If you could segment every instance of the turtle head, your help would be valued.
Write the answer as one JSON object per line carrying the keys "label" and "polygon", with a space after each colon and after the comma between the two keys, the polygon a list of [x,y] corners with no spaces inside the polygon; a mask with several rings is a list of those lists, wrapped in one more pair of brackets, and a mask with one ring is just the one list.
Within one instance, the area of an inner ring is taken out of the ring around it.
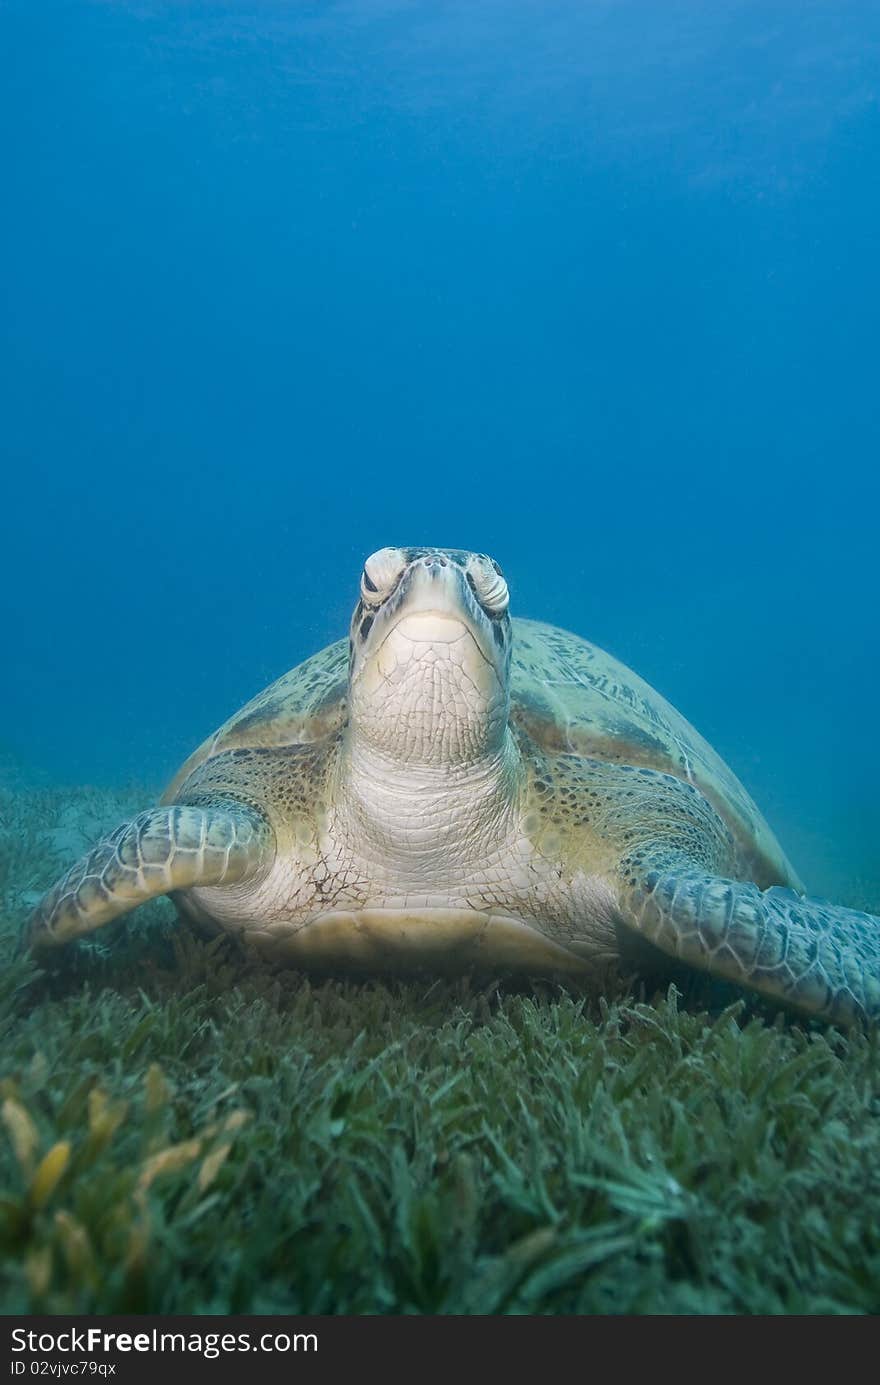
{"label": "turtle head", "polygon": [[469,764],[495,754],[504,742],[508,718],[511,639],[507,586],[499,565],[487,556],[452,549],[388,547],[369,556],[363,569],[359,599],[353,615],[350,633],[349,707],[353,734],[394,759],[415,764]]}

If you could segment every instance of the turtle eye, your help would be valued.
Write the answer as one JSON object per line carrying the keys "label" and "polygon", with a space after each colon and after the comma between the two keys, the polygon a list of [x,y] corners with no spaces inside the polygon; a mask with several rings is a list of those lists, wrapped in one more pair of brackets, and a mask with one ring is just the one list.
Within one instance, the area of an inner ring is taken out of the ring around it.
{"label": "turtle eye", "polygon": [[390,547],[379,550],[367,558],[361,578],[361,594],[366,604],[378,605],[388,597],[396,585],[405,566],[403,558],[399,549]]}
{"label": "turtle eye", "polygon": [[499,567],[494,561],[482,554],[471,559],[467,567],[467,576],[473,591],[489,615],[497,617],[502,615],[507,611],[509,604],[509,594],[508,587]]}

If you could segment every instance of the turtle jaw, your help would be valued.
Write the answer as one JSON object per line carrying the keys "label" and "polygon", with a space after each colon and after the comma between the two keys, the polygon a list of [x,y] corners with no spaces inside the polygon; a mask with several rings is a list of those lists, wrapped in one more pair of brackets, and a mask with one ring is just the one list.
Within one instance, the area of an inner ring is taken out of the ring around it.
{"label": "turtle jaw", "polygon": [[403,763],[460,765],[477,762],[497,754],[504,742],[509,706],[510,620],[493,621],[481,606],[461,565],[444,558],[442,549],[408,563],[391,595],[369,608],[360,602],[353,618],[349,700],[351,733],[357,741]]}

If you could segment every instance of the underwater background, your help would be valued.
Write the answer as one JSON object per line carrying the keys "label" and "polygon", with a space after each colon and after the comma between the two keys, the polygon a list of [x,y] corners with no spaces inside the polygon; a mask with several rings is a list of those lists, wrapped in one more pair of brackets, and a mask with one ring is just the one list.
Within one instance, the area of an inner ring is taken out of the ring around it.
{"label": "underwater background", "polygon": [[868,0],[636,0],[306,3],[154,3],[150,0],[7,0],[0,4],[3,147],[0,576],[5,675],[0,682],[4,773],[53,785],[163,785],[191,748],[267,682],[346,631],[363,557],[383,545],[442,544],[490,552],[511,580],[513,613],[550,620],[606,647],[671,699],[728,761],[763,809],[811,891],[875,907],[880,898],[877,585],[880,255],[880,7]]}
{"label": "underwater background", "polygon": [[558,623],[607,648],[659,689],[715,746],[756,798],[811,893],[880,913],[877,562],[880,438],[880,5],[854,0],[286,0],[0,0],[3,214],[0,218],[0,622],[0,1313],[880,1314],[880,1081],[876,1030],[838,1031],[694,974],[609,978],[599,994],[503,977],[321,979],[243,956],[232,938],[200,939],[164,898],[146,904],[44,970],[16,944],[38,898],[95,839],[147,806],[199,741],[275,677],[346,632],[364,557],[382,545],[448,545],[492,554],[510,579],[513,613]]}

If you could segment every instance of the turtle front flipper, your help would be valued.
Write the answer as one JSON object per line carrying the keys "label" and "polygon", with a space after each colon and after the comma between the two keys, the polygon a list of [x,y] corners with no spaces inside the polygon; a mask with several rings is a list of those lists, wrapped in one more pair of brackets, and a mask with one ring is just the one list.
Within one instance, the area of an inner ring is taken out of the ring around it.
{"label": "turtle front flipper", "polygon": [[31,947],[40,949],[73,941],[156,896],[200,885],[231,885],[249,881],[272,863],[275,850],[274,832],[264,817],[250,806],[231,800],[203,806],[172,805],[145,811],[96,844],[88,854],[79,860],[44,897],[29,921],[26,940]]}
{"label": "turtle front flipper", "polygon": [[709,874],[687,862],[673,863],[668,860],[647,864],[643,877],[622,897],[625,923],[668,955],[698,969],[776,999],[809,1014],[846,1025],[861,1021],[880,1021],[880,917],[800,896],[790,889],[774,887],[761,891],[757,886]]}

